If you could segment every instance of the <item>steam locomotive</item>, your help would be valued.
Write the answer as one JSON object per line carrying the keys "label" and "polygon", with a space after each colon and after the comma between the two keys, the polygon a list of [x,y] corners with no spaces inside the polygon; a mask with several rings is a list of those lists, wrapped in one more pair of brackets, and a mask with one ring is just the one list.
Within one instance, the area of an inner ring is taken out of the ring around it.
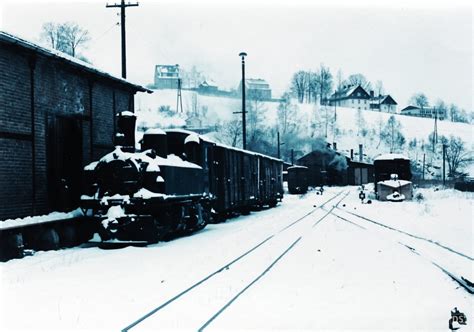
{"label": "steam locomotive", "polygon": [[92,221],[100,238],[95,240],[103,242],[117,242],[149,244],[158,242],[166,237],[190,233],[201,229],[209,223],[222,221],[232,214],[239,213],[248,213],[250,210],[264,206],[274,207],[283,196],[282,174],[283,164],[281,160],[260,154],[219,144],[195,133],[180,129],[163,130],[152,129],[145,132],[140,142],[141,146],[140,152],[135,150],[135,115],[130,112],[121,112],[117,120],[118,131],[115,150],[85,167],[85,193],[81,197],[81,206]]}

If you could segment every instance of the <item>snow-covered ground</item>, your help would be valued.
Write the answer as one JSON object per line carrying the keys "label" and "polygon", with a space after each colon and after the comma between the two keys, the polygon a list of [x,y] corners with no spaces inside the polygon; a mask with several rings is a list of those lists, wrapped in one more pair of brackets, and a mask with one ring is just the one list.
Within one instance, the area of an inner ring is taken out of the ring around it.
{"label": "snow-covered ground", "polygon": [[[228,220],[225,224],[209,225],[197,234],[144,248],[127,248],[116,250],[103,250],[96,248],[76,248],[51,252],[40,252],[31,257],[0,263],[1,287],[0,330],[68,330],[85,329],[115,331],[126,327],[205,277],[216,271],[211,277],[135,326],[131,331],[184,329],[192,331],[204,326],[210,330],[275,329],[324,330],[446,330],[451,310],[456,307],[467,315],[468,325],[464,330],[470,330],[474,313],[473,297],[469,294],[432,262],[472,281],[473,234],[472,221],[473,195],[451,190],[422,190],[424,200],[417,202],[360,204],[357,189],[353,188],[329,188],[322,197],[311,192],[303,196],[286,195],[279,207]],[[337,192],[350,190],[349,194],[336,208],[331,209],[344,195],[338,196],[320,209],[315,209]],[[353,214],[358,214],[418,237],[412,237],[359,218]],[[228,264],[246,252],[250,252],[232,264]],[[432,242],[454,250],[449,251]]]}

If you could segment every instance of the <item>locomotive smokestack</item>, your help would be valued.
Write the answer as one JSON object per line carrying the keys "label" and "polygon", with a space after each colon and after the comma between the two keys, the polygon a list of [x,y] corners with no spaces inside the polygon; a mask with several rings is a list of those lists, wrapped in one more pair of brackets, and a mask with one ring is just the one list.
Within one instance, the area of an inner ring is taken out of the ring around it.
{"label": "locomotive smokestack", "polygon": [[350,151],[350,159],[353,160],[354,156],[354,151],[352,148]]}
{"label": "locomotive smokestack", "polygon": [[133,113],[128,111],[123,111],[125,112],[118,113],[117,122],[117,133],[115,139],[115,145],[119,145],[122,146],[122,150],[131,152],[135,151],[135,131],[136,117]]}
{"label": "locomotive smokestack", "polygon": [[333,149],[336,150],[337,150],[337,143],[335,142],[333,142]]}
{"label": "locomotive smokestack", "polygon": [[359,144],[359,161],[362,162],[363,162],[363,145],[361,144]]}

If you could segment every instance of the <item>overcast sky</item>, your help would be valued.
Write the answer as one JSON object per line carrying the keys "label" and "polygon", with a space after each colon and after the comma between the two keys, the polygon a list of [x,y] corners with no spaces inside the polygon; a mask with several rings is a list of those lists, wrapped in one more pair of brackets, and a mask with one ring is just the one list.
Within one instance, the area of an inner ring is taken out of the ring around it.
{"label": "overcast sky", "polygon": [[[127,64],[128,78],[137,83],[145,84],[153,82],[154,64],[179,64],[187,69],[194,65],[224,88],[236,87],[241,76],[239,52],[247,51],[247,77],[267,79],[276,95],[288,88],[292,74],[299,69],[314,70],[322,63],[329,67],[335,77],[339,68],[345,77],[355,73],[362,73],[371,81],[383,80],[386,92],[390,93],[402,108],[407,104],[410,96],[416,92],[424,92],[433,104],[439,98],[472,111],[473,85],[473,48],[472,1],[452,0],[443,2],[437,1],[357,1],[253,0],[227,1],[141,0],[139,7],[127,8]],[[88,48],[81,52],[98,67],[120,76],[120,32],[118,10],[105,8],[106,1],[1,1],[0,28],[37,42],[42,23],[50,21],[75,21],[90,32],[92,39]]]}

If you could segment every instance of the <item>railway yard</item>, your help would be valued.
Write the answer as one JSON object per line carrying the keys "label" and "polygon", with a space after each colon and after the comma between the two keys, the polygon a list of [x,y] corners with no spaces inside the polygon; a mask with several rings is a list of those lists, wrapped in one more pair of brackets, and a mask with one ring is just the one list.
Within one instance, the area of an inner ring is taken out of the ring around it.
{"label": "railway yard", "polygon": [[360,204],[357,187],[331,187],[319,196],[314,190],[302,195],[286,195],[278,207],[230,219],[221,224],[212,224],[194,235],[143,247],[131,247],[115,250],[105,250],[89,245],[56,251],[38,252],[31,256],[0,263],[2,304],[0,320],[0,330],[73,330],[77,329],[142,331],[147,330],[238,330],[247,329],[270,330],[277,329],[320,330],[376,329],[393,330],[447,330],[451,310],[456,307],[468,317],[467,331],[472,326],[473,308],[473,261],[472,194],[449,190],[418,189],[424,199],[397,203],[375,201],[370,204]]}

